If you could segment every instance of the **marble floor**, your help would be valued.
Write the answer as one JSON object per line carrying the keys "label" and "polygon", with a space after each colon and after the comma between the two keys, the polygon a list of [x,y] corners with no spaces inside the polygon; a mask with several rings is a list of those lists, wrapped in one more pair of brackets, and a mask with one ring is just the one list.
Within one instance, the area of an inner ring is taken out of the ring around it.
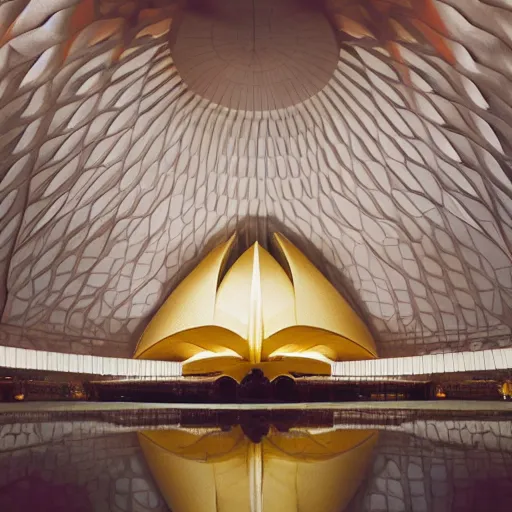
{"label": "marble floor", "polygon": [[487,411],[512,412],[512,401],[476,401],[440,400],[438,401],[421,401],[351,402],[338,403],[324,402],[317,403],[263,404],[200,404],[166,403],[108,402],[40,402],[8,403],[0,403],[0,413],[31,412],[76,411],[113,411],[151,409],[238,410],[386,410],[407,410],[458,411],[462,412],[473,411]]}

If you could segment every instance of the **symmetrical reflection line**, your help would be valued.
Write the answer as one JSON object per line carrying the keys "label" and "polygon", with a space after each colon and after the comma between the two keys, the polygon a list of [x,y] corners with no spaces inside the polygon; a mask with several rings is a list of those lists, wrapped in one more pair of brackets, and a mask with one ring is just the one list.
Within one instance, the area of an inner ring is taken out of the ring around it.
{"label": "symmetrical reflection line", "polygon": [[262,444],[250,444],[248,453],[249,461],[249,470],[250,492],[250,512],[263,512],[263,455]]}

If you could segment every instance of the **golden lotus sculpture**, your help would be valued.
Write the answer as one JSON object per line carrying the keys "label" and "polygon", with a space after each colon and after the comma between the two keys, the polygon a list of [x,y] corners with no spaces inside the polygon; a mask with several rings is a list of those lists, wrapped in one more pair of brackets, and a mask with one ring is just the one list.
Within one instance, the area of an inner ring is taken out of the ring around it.
{"label": "golden lotus sculpture", "polygon": [[270,380],[284,374],[306,374],[329,375],[333,361],[371,359],[377,356],[374,340],[365,325],[345,300],[314,265],[284,236],[275,233],[274,241],[281,264],[267,251],[256,243],[247,250],[227,269],[227,263],[235,236],[209,253],[206,257],[173,292],[154,317],[139,340],[134,357],[144,359],[181,361],[184,375],[222,373],[231,376],[239,381],[253,368],[260,368]]}
{"label": "golden lotus sculpture", "polygon": [[282,433],[273,428],[258,442],[252,442],[245,436],[241,427],[237,426],[228,432],[212,429],[177,429],[170,431],[145,431],[138,434],[140,444],[148,465],[169,508],[174,512],[293,512],[299,511],[338,512],[344,510],[362,482],[378,437],[378,432],[373,430],[295,429]]}

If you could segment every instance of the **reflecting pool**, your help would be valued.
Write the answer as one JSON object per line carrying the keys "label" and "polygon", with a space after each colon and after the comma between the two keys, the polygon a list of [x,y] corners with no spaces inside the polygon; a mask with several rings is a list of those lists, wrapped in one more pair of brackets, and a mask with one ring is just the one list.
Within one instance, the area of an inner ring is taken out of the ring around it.
{"label": "reflecting pool", "polygon": [[346,411],[193,411],[150,411],[86,412],[79,414],[54,413],[0,414],[0,511],[17,512],[40,511],[65,512],[298,512],[415,511],[420,512],[509,510],[512,505],[512,431],[510,418],[502,415],[471,417],[459,414],[449,419],[417,413],[354,414]]}

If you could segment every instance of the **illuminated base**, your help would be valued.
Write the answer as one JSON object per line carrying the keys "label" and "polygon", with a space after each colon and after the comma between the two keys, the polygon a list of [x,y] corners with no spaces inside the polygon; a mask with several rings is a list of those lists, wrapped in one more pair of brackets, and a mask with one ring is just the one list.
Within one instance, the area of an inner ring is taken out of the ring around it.
{"label": "illuminated base", "polygon": [[215,374],[228,376],[240,383],[244,377],[250,373],[252,369],[260,369],[271,382],[280,376],[287,376],[292,377],[297,374],[302,375],[331,376],[331,364],[323,361],[297,357],[287,357],[286,359],[275,361],[256,363],[252,363],[231,358],[218,358],[199,360],[183,365],[183,376]]}

